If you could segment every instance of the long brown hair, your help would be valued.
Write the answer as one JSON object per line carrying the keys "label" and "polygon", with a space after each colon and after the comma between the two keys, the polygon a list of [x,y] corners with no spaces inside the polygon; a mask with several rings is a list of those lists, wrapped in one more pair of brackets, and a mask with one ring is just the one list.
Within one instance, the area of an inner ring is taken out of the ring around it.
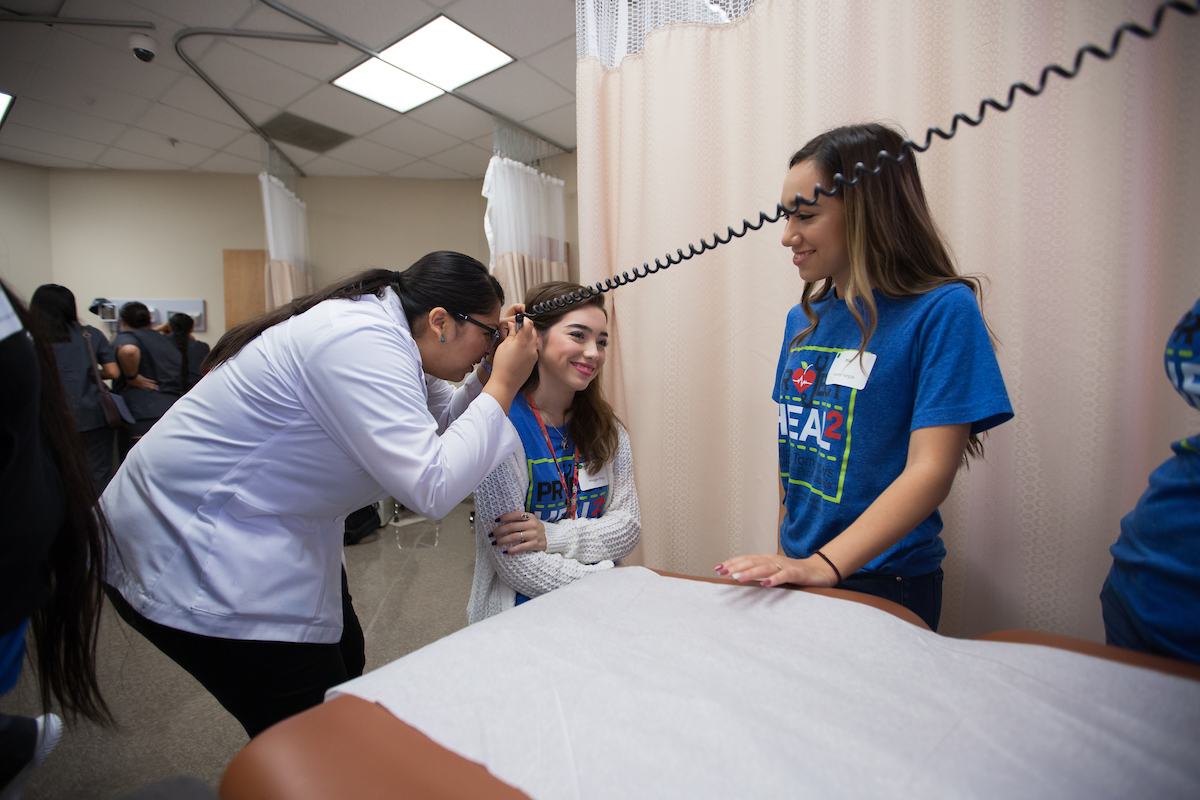
{"label": "long brown hair", "polygon": [[[914,153],[899,133],[884,124],[869,123],[835,128],[813,138],[790,158],[789,169],[809,160],[819,169],[822,187],[833,188],[836,173],[853,180],[856,164],[861,162],[868,170],[876,167],[881,149],[905,157],[900,164],[885,163],[878,175],[864,175],[857,186],[842,184],[838,194],[844,207],[850,272],[844,302],[863,333],[859,353],[864,352],[877,326],[878,314],[873,292],[892,298],[920,295],[949,284],[963,284],[974,292],[982,310],[982,295],[980,279],[960,274],[928,207]],[[835,291],[832,277],[805,285],[800,304],[810,324],[792,340],[791,346],[797,345],[817,328],[819,319],[811,304]],[[983,448],[978,436],[971,435],[965,457],[982,457]]]}
{"label": "long brown hair", "polygon": [[[601,385],[601,377],[598,373],[585,390],[576,392],[570,407],[569,436],[576,446],[581,460],[590,472],[596,472],[615,456],[619,442],[618,419],[610,404],[605,399]],[[543,333],[572,311],[591,306],[599,307],[606,314],[603,294],[594,294],[579,302],[560,308],[548,310],[528,318],[539,333]],[[578,293],[585,289],[582,285],[566,282],[546,282],[530,288],[525,295],[524,301],[527,309],[565,294]],[[521,391],[529,395],[539,386],[540,378],[536,364]]]}
{"label": "long brown hair", "polygon": [[0,285],[20,321],[32,337],[40,374],[39,409],[39,432],[62,478],[64,518],[40,570],[50,588],[50,600],[31,614],[34,660],[42,708],[48,711],[53,697],[69,717],[82,716],[97,723],[112,724],[114,720],[101,694],[96,674],[96,650],[103,599],[101,582],[110,550],[111,532],[102,510],[97,503],[98,495],[58,371],[52,346],[37,314],[32,316],[6,286]]}
{"label": "long brown hair", "polygon": [[[204,360],[201,371],[207,372],[233,357],[247,344],[267,329],[330,299],[356,299],[369,294],[381,297],[388,286],[397,289],[404,312],[414,338],[424,330],[423,318],[434,308],[441,307],[458,314],[488,314],[504,302],[504,293],[499,283],[477,259],[452,251],[437,251],[424,256],[403,272],[378,269],[367,270],[232,328],[223,335]],[[454,320],[460,326],[466,323]]]}

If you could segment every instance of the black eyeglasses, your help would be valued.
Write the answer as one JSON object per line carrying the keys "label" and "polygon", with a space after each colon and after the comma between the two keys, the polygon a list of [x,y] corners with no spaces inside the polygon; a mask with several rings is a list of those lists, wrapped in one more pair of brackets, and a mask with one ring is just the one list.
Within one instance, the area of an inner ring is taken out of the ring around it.
{"label": "black eyeglasses", "polygon": [[501,330],[492,327],[470,317],[465,314],[458,313],[454,315],[459,319],[469,322],[483,329],[489,333],[491,337],[487,349],[491,350],[499,340],[502,334]]}

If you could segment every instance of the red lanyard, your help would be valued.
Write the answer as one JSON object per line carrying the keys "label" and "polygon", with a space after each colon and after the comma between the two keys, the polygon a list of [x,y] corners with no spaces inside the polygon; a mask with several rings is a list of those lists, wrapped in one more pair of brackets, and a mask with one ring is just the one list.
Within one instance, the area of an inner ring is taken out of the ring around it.
{"label": "red lanyard", "polygon": [[[576,448],[573,458],[573,477],[574,493],[568,486],[553,445],[549,436],[548,431],[537,406],[531,395],[526,395],[526,399],[538,422],[559,475],[560,481],[566,495],[568,517],[574,520],[576,512],[574,498],[578,495],[579,485],[579,479],[578,448]],[[566,440],[564,430],[564,447]]]}

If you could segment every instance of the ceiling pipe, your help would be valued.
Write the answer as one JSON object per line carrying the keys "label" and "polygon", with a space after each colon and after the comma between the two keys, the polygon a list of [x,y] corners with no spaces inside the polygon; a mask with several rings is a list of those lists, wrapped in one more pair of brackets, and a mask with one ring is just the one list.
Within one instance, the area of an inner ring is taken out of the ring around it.
{"label": "ceiling pipe", "polygon": [[[266,5],[310,27],[336,39],[340,42],[357,50],[371,57],[386,61],[379,53],[357,41],[284,5],[276,0],[260,0]],[[565,153],[574,152],[575,148],[569,148],[541,134],[477,101],[451,90],[442,91],[532,136],[547,142]]]}
{"label": "ceiling pipe", "polygon": [[0,13],[0,22],[18,22],[37,23],[51,25],[76,25],[146,29],[155,30],[155,26],[152,22],[140,21],[112,20],[83,18],[63,18],[43,15],[33,16],[14,15],[10,13]]}
{"label": "ceiling pipe", "polygon": [[182,41],[193,36],[222,36],[337,45],[338,41],[332,37],[320,35],[234,29],[227,29],[198,27],[184,29],[178,32],[174,38],[174,50],[186,64],[236,112],[264,142],[284,159],[301,177],[307,177],[306,173],[288,156],[262,128],[258,125],[189,57],[182,50]]}

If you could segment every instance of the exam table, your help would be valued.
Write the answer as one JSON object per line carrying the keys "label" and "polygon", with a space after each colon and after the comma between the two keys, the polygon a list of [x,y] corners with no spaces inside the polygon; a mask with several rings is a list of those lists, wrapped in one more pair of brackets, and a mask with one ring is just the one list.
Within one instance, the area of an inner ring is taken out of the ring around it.
{"label": "exam table", "polygon": [[251,741],[230,763],[219,790],[223,800],[308,800],[312,798],[549,798],[807,796],[826,797],[1199,797],[1200,788],[1200,667],[1051,634],[1008,630],[969,641],[935,635],[910,611],[890,602],[838,589],[766,590],[721,579],[690,579],[633,567],[599,573],[449,636],[371,673],[331,689],[324,704],[278,724]]}

